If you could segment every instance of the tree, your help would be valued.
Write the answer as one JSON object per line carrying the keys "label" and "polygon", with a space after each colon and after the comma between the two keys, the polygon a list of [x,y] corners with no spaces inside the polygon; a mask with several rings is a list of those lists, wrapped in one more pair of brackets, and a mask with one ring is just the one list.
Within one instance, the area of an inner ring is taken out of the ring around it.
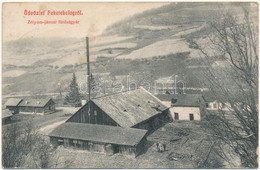
{"label": "tree", "polygon": [[34,168],[51,168],[50,162],[50,158],[51,150],[50,144],[47,143],[43,136],[40,135],[37,131],[32,125],[32,122],[27,122],[23,127],[19,127],[16,123],[9,125],[3,129],[3,151],[2,155],[3,159],[3,165],[5,168],[22,167],[26,166]]}
{"label": "tree", "polygon": [[48,168],[58,168],[56,167],[63,168],[68,167],[74,160],[66,160],[64,161],[59,158],[61,154],[59,150],[54,150],[51,146],[50,142],[48,140],[48,136],[47,138],[39,133],[37,127],[33,126],[33,122],[29,121],[22,124],[15,123],[3,126],[2,141],[2,164],[4,168],[32,168],[36,169],[41,168],[47,169]]}
{"label": "tree", "polygon": [[65,102],[75,105],[79,105],[80,103],[80,96],[79,89],[76,78],[75,73],[73,73],[73,75],[71,83],[70,83],[68,95],[65,98]]}
{"label": "tree", "polygon": [[[228,103],[228,112],[220,110],[218,115],[209,120],[209,128],[208,129],[216,140],[220,141],[218,145],[228,145],[231,150],[238,154],[241,158],[242,166],[249,168],[254,168],[258,167],[257,157],[258,139],[258,54],[258,39],[257,16],[255,22],[253,21],[254,17],[251,17],[248,9],[244,9],[244,16],[241,18],[235,17],[229,14],[225,14],[220,21],[215,21],[210,24],[208,38],[209,42],[207,46],[214,50],[214,56],[222,56],[222,68],[220,69],[212,66],[212,63],[208,62],[212,59],[212,51],[210,52],[201,44],[197,43],[196,45],[203,55],[203,59],[209,68],[206,76],[211,89],[218,100],[223,103]],[[226,151],[223,149],[221,154],[225,154]]]}

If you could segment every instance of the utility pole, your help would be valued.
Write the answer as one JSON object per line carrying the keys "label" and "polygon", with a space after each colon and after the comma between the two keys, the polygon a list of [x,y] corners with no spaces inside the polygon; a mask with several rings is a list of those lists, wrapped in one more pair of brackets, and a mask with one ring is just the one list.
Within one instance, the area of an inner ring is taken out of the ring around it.
{"label": "utility pole", "polygon": [[91,87],[91,83],[90,80],[91,82],[90,78],[91,80],[90,74],[90,70],[89,55],[89,39],[90,38],[86,37],[86,47],[87,61],[87,78],[88,84],[87,82],[88,90],[88,101],[90,101]]}

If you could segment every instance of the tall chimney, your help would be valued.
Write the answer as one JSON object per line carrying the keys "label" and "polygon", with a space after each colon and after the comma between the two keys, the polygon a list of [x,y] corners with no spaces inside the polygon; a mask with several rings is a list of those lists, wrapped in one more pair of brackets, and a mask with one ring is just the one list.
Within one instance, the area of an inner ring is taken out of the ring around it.
{"label": "tall chimney", "polygon": [[90,38],[86,37],[86,47],[87,61],[87,76],[88,86],[87,84],[88,88],[88,101],[90,101],[91,88],[91,84],[90,80],[91,82],[90,74],[90,70],[89,55],[89,39]]}

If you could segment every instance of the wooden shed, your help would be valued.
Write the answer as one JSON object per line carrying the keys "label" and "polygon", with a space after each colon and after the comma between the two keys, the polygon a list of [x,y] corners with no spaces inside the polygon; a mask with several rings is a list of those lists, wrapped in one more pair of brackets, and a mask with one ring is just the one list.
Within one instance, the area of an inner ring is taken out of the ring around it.
{"label": "wooden shed", "polygon": [[131,127],[149,130],[152,130],[160,127],[166,122],[170,119],[168,107],[164,105],[161,101],[145,89],[141,87],[141,88],[134,90],[100,97],[92,99],[75,113],[72,117],[67,120],[67,122],[72,122],[85,123],[105,125],[118,126],[126,128],[130,128]]}
{"label": "wooden shed", "polygon": [[40,113],[44,114],[47,113],[51,113],[55,111],[55,102],[50,98],[26,98],[18,105],[19,107],[19,111],[23,113]]}
{"label": "wooden shed", "polygon": [[55,146],[63,145],[65,147],[71,147],[86,150],[93,152],[99,152],[109,154],[113,154],[118,153],[126,155],[130,155],[136,157],[143,149],[146,143],[146,138],[147,130],[138,129],[132,128],[124,128],[113,126],[99,125],[95,124],[75,123],[67,122],[59,126],[55,129],[49,134],[52,145]]}
{"label": "wooden shed", "polygon": [[15,114],[19,113],[19,105],[23,100],[24,99],[14,98],[9,98],[5,104],[6,109],[10,109],[8,110],[12,111],[13,114]]}
{"label": "wooden shed", "polygon": [[13,115],[13,111],[7,110],[9,109],[5,109],[3,110],[2,111],[2,122],[3,126],[5,124],[11,123],[11,120]]}

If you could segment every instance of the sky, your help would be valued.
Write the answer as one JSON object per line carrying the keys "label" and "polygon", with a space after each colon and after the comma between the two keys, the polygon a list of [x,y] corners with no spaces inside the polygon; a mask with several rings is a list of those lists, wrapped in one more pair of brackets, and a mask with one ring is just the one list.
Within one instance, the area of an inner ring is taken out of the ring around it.
{"label": "sky", "polygon": [[[36,2],[32,3],[28,3],[16,2],[14,3],[4,3],[2,12],[3,22],[2,28],[3,34],[2,33],[3,42],[24,38],[36,38],[63,37],[76,37],[95,36],[100,34],[104,31],[106,27],[125,18],[129,17],[133,15],[150,9],[159,7],[167,4],[167,2],[153,3],[138,2],[120,3],[116,2],[94,3],[87,2],[71,3],[62,3],[58,2],[54,3],[38,3]],[[69,10],[74,11],[82,10],[83,15],[79,16],[54,16],[46,15],[40,16],[24,15],[24,11],[25,9],[33,11],[44,10]],[[78,20],[79,24],[74,25],[64,24],[45,24],[38,24],[34,25],[32,24],[28,24],[28,20],[37,21],[52,20]]]}

